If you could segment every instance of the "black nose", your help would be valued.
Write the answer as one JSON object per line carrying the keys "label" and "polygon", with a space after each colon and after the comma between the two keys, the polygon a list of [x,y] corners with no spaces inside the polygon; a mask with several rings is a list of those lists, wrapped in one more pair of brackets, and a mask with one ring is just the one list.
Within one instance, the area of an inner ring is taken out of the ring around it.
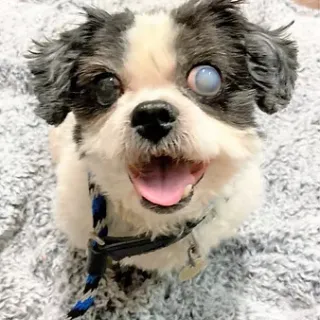
{"label": "black nose", "polygon": [[133,110],[131,122],[131,126],[136,129],[140,136],[154,143],[156,143],[169,134],[176,120],[178,113],[177,109],[170,104],[164,101],[158,100],[153,101],[148,101],[141,103]]}

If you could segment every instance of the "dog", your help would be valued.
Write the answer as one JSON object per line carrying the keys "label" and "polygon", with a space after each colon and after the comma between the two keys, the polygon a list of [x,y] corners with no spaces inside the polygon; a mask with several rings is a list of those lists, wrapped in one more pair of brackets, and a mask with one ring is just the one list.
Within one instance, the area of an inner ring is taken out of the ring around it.
{"label": "dog", "polygon": [[35,112],[50,125],[50,146],[57,173],[57,196],[54,212],[56,224],[68,237],[72,245],[85,249],[92,229],[91,202],[88,185],[88,175],[106,198],[108,206],[107,222],[109,235],[118,237],[148,235],[152,238],[179,233],[186,222],[195,221],[205,217],[187,236],[171,245],[149,253],[124,258],[120,263],[146,270],[155,270],[161,273],[180,269],[189,264],[190,243],[197,246],[197,255],[203,259],[223,240],[233,236],[247,215],[259,207],[264,191],[261,169],[263,139],[260,134],[256,119],[257,108],[268,114],[281,110],[290,102],[297,76],[297,45],[285,35],[287,26],[271,31],[248,21],[241,11],[242,0],[192,0],[173,9],[136,13],[127,10],[111,14],[101,8],[85,7],[86,21],[75,28],[61,33],[58,38],[35,44],[37,48],[31,55],[29,62],[34,90],[39,102]]}

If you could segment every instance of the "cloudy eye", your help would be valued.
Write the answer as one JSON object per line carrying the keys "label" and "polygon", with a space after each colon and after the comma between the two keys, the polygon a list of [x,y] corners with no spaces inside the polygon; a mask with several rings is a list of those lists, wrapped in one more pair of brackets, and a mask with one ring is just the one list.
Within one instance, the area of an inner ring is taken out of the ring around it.
{"label": "cloudy eye", "polygon": [[219,91],[221,87],[222,82],[221,77],[219,71],[215,68],[209,65],[201,65],[203,66],[198,66],[192,69],[188,77],[188,86],[195,92],[200,95],[207,96],[212,96],[216,95]]}
{"label": "cloudy eye", "polygon": [[111,74],[106,74],[96,80],[96,90],[95,88],[98,103],[103,106],[107,106],[106,107],[110,106],[120,97],[121,93],[121,84],[117,77]]}

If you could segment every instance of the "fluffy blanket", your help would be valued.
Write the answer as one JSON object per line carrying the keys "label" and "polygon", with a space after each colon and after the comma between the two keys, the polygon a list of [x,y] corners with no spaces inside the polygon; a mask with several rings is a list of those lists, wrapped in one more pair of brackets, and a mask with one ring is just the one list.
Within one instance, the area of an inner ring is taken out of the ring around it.
{"label": "fluffy blanket", "polygon": [[[243,9],[253,21],[275,27],[295,21],[290,33],[298,41],[300,66],[296,91],[290,107],[274,116],[260,115],[259,119],[266,132],[264,171],[267,187],[266,201],[263,206],[244,223],[236,237],[221,244],[212,254],[208,270],[192,281],[180,284],[174,276],[161,278],[154,276],[146,279],[134,271],[132,277],[116,271],[109,272],[107,279],[100,287],[97,307],[83,319],[162,320],[265,320],[313,320],[320,319],[320,81],[320,11],[313,11],[299,7],[289,0],[251,0]],[[2,0],[0,10],[0,241],[0,320],[56,320],[61,318],[80,294],[85,274],[85,253],[69,250],[65,237],[54,228],[51,216],[55,180],[47,148],[47,125],[32,113],[37,103],[28,82],[28,70],[24,56],[31,44],[31,38],[36,39],[51,35],[65,28],[65,23],[75,24],[78,20],[79,5],[90,4],[90,0]],[[136,11],[154,6],[150,0],[103,0],[111,12],[127,6]],[[161,5],[174,6],[181,0],[162,0]]]}

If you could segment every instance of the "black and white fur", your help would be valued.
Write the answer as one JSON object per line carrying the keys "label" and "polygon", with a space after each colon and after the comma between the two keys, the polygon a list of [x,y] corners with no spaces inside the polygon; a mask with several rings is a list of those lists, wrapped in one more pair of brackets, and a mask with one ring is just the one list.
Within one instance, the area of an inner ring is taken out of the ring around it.
{"label": "black and white fur", "polygon": [[[254,114],[256,106],[270,114],[285,107],[290,100],[296,79],[297,53],[295,43],[287,39],[284,34],[285,28],[270,31],[249,22],[242,14],[240,8],[241,1],[217,0],[192,0],[169,12],[163,11],[135,14],[128,10],[121,13],[109,14],[102,9],[86,8],[87,21],[76,28],[61,34],[59,39],[37,44],[37,52],[31,56],[30,64],[35,92],[40,102],[36,113],[54,127],[50,133],[52,153],[57,165],[57,197],[55,215],[57,224],[77,247],[85,248],[92,223],[87,177],[89,170],[109,202],[109,234],[121,236],[135,235],[146,232],[156,236],[174,231],[178,223],[202,216],[210,201],[214,201],[215,218],[199,226],[194,233],[203,256],[222,239],[232,236],[243,219],[259,205],[263,188],[260,170],[261,141],[258,132]],[[190,201],[184,206],[167,215],[142,204],[128,176],[128,165],[141,159],[163,154],[173,157],[181,157],[196,162],[205,161],[210,163],[201,181],[195,186]],[[130,117],[135,107],[143,101],[165,100],[179,111],[179,122],[174,132],[155,145],[142,140],[130,126]],[[190,239],[186,239],[157,252],[124,260],[124,264],[133,264],[142,269],[164,271],[180,268],[186,264]],[[204,63],[217,66],[222,74],[223,85],[219,95],[212,97],[205,97],[198,95],[188,88],[186,77],[192,67]],[[122,83],[123,89],[121,96],[106,107],[98,103],[96,84],[97,77],[106,72],[115,73]]]}

